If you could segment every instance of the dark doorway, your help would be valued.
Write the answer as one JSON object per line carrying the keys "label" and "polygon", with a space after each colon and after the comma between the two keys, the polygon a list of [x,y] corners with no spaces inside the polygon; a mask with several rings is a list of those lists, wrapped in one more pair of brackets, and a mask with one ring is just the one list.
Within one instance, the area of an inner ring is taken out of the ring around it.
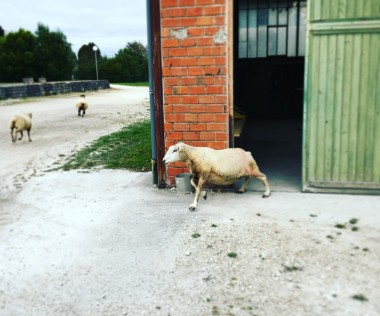
{"label": "dark doorway", "polygon": [[302,137],[303,93],[306,15],[306,1],[272,0],[234,0],[234,36],[236,44],[234,48],[234,110],[243,114],[246,118],[240,137],[235,138],[235,147],[241,147],[252,152],[262,172],[267,174],[274,191],[301,191]]}

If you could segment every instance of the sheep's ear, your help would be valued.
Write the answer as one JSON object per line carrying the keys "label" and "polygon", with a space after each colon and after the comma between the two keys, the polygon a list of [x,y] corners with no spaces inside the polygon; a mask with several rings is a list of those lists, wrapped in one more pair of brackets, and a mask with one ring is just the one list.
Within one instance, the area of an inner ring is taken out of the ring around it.
{"label": "sheep's ear", "polygon": [[183,152],[184,150],[184,148],[182,147],[178,149],[180,150],[178,151]]}

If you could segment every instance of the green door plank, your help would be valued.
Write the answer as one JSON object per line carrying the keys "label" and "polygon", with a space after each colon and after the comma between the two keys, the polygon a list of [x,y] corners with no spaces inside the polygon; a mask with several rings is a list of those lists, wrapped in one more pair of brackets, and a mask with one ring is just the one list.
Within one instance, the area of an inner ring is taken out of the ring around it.
{"label": "green door plank", "polygon": [[305,60],[304,129],[303,136],[303,190],[313,192],[361,193],[380,194],[380,88],[380,63],[379,59],[380,43],[380,1],[370,0],[366,1],[352,0],[324,1],[310,0],[308,4],[308,23],[307,46]]}

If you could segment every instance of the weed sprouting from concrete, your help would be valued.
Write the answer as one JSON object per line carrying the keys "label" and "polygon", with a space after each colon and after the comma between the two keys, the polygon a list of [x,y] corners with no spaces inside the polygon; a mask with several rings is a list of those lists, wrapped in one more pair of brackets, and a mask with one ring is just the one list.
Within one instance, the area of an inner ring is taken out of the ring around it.
{"label": "weed sprouting from concrete", "polygon": [[212,309],[212,315],[220,315],[219,311],[217,306],[213,306]]}
{"label": "weed sprouting from concrete", "polygon": [[351,227],[351,231],[357,231],[360,229],[355,225],[358,223],[359,219],[357,218],[351,218],[348,222],[348,223],[341,224],[341,223],[336,224],[334,227],[340,229],[346,229],[350,227]]}
{"label": "weed sprouting from concrete", "polygon": [[289,266],[282,264],[282,265],[284,268],[284,272],[292,272],[297,271],[301,271],[304,269],[301,267],[293,266]]}
{"label": "weed sprouting from concrete", "polygon": [[349,222],[352,226],[353,225],[358,224],[356,223],[360,220],[357,218],[351,218]]}
{"label": "weed sprouting from concrete", "polygon": [[196,232],[192,234],[191,237],[194,238],[198,238],[202,236],[198,233]]}
{"label": "weed sprouting from concrete", "polygon": [[368,301],[368,300],[364,295],[360,294],[356,294],[352,296],[351,297],[351,298],[359,301],[364,302]]}

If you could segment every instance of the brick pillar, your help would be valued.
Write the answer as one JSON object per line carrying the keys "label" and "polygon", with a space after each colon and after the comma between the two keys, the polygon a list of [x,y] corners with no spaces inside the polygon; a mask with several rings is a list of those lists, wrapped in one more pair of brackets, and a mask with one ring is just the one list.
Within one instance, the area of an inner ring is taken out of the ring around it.
{"label": "brick pillar", "polygon": [[[227,0],[161,0],[161,23],[163,70],[163,92],[165,143],[166,148],[179,141],[183,141],[194,146],[206,146],[217,149],[229,148],[229,110],[227,98],[228,86],[228,78],[227,67],[228,63],[227,12]],[[186,171],[186,166],[181,163],[176,163],[168,168],[169,183],[173,184],[174,175]]]}

